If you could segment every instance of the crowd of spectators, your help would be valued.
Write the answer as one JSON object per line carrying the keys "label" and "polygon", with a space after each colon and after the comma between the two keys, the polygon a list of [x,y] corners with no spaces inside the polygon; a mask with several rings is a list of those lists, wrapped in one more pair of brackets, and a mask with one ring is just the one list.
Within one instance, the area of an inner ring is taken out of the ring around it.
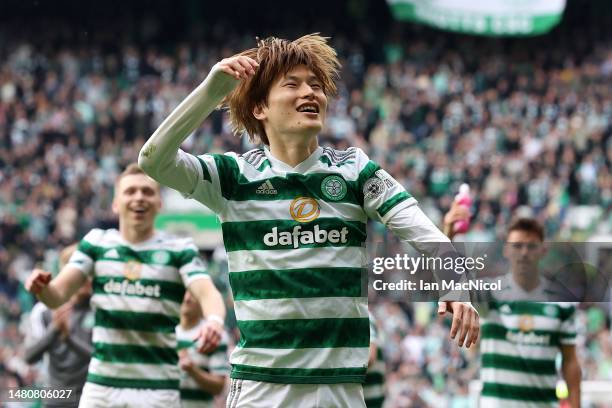
{"label": "crowd of spectators", "polygon": [[[379,58],[341,33],[332,40],[344,64],[338,97],[331,101],[321,143],[338,147],[359,146],[406,187],[420,202],[425,212],[439,224],[461,182],[469,182],[475,198],[473,224],[469,239],[485,241],[501,239],[506,222],[522,206],[546,224],[549,239],[573,237],[568,211],[582,205],[597,209],[597,217],[585,227],[588,233],[612,231],[612,48],[609,41],[594,42],[586,35],[565,43],[550,39],[509,43],[429,32],[421,38],[406,39],[406,33],[396,29],[389,32]],[[111,48],[89,44],[85,46],[56,46],[52,40],[44,47],[27,42],[0,40],[0,371],[14,373],[3,378],[13,385],[35,384],[38,372],[23,362],[23,332],[33,299],[23,291],[22,282],[37,262],[52,270],[59,249],[77,240],[93,227],[109,228],[117,223],[110,209],[115,177],[125,165],[136,160],[141,145],[166,115],[199,83],[217,60],[254,44],[253,38],[222,34],[223,42],[178,42],[169,47],[142,46],[125,41]],[[389,371],[388,392],[401,407],[468,406],[469,381],[477,376],[477,350],[459,351],[445,340],[447,330],[426,303],[409,304],[375,301],[373,311],[380,319]],[[585,308],[579,313],[582,320],[580,352],[586,378],[612,380],[612,339],[609,319],[596,308]],[[217,112],[186,142],[185,149],[192,152],[246,151],[253,146],[230,133],[225,113]],[[371,229],[374,236],[383,236],[378,228]]]}

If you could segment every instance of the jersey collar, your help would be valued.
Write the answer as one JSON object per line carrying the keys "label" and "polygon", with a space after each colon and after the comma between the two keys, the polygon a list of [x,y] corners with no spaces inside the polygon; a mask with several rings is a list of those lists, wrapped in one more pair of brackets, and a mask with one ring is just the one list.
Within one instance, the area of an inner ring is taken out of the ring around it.
{"label": "jersey collar", "polygon": [[264,146],[264,151],[268,160],[270,161],[271,167],[275,170],[284,172],[289,173],[298,173],[303,174],[318,162],[322,154],[323,150],[319,145],[312,154],[307,158],[296,166],[292,167],[289,165],[274,157],[269,150],[268,146]]}

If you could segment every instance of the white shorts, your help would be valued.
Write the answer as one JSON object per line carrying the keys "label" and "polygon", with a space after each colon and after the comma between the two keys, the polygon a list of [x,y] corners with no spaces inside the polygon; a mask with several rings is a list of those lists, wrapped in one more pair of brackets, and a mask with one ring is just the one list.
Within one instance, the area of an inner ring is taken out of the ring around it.
{"label": "white shorts", "polygon": [[79,408],[143,408],[147,407],[156,408],[181,408],[180,395],[178,390],[139,389],[131,388],[124,388],[110,387],[87,382],[86,381],[79,404]]}
{"label": "white shorts", "polygon": [[356,383],[332,384],[282,384],[236,379],[231,379],[229,393],[226,408],[357,408],[365,408],[362,384]]}

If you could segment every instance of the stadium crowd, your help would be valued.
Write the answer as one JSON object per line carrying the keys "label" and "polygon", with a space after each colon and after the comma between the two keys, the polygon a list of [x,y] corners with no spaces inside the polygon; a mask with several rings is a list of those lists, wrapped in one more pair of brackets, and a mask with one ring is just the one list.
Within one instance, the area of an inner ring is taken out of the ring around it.
{"label": "stadium crowd", "polygon": [[[422,37],[405,41],[406,33],[391,30],[379,59],[342,34],[331,40],[340,53],[344,66],[339,95],[330,105],[321,144],[360,147],[404,185],[431,218],[440,222],[461,182],[469,181],[475,201],[471,239],[485,241],[499,239],[511,215],[521,206],[529,207],[546,226],[549,238],[570,238],[568,211],[575,205],[591,205],[602,210],[588,230],[612,231],[612,48],[609,42],[591,42],[588,36],[574,38],[572,42],[555,42],[553,38],[513,44],[428,32]],[[109,228],[117,223],[110,209],[115,178],[125,165],[135,160],[144,141],[170,111],[202,80],[215,61],[253,43],[252,38],[228,38],[224,33],[223,42],[180,43],[168,48],[122,44],[111,50],[98,46],[56,47],[52,37],[46,45],[3,40],[0,44],[0,336],[0,371],[12,386],[36,384],[39,372],[24,362],[23,337],[33,300],[21,284],[39,261],[52,270],[60,248],[78,240],[93,227]],[[478,377],[477,350],[459,350],[447,341],[445,323],[436,318],[432,304],[374,301],[373,312],[379,318],[387,363],[389,400],[402,407],[468,407],[469,381]],[[612,340],[609,317],[596,307],[581,308],[580,356],[585,379],[612,380]],[[245,151],[252,147],[230,133],[225,114],[218,112],[188,140],[184,149],[194,152]],[[212,269],[224,270],[212,258]],[[373,227],[374,241],[380,231]]]}

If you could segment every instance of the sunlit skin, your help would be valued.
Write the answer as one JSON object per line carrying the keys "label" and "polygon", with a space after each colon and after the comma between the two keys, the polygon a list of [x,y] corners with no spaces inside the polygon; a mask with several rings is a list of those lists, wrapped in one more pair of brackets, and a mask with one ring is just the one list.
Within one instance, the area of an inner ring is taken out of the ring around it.
{"label": "sunlit skin", "polygon": [[546,253],[546,249],[544,244],[536,233],[529,231],[513,230],[508,234],[507,241],[504,247],[504,256],[509,260],[513,279],[524,289],[528,291],[537,287],[540,282],[538,268],[539,261],[543,258]]}
{"label": "sunlit skin", "polygon": [[[317,136],[323,128],[326,119],[327,99],[322,87],[321,82],[309,68],[304,65],[298,65],[276,80],[272,85],[269,92],[266,106],[256,107],[253,112],[254,117],[262,122],[270,143],[270,150],[273,155],[284,161],[283,158],[290,158],[286,162],[291,165],[296,165],[308,157],[318,147]],[[316,112],[300,112],[306,106],[312,107]]]}
{"label": "sunlit skin", "polygon": [[154,220],[161,208],[161,199],[159,186],[154,180],[147,176],[142,174],[133,174],[125,176],[119,180],[115,188],[115,196],[113,200],[112,207],[113,212],[119,216],[120,234],[130,242],[140,242],[148,239],[152,237],[154,232]]}

